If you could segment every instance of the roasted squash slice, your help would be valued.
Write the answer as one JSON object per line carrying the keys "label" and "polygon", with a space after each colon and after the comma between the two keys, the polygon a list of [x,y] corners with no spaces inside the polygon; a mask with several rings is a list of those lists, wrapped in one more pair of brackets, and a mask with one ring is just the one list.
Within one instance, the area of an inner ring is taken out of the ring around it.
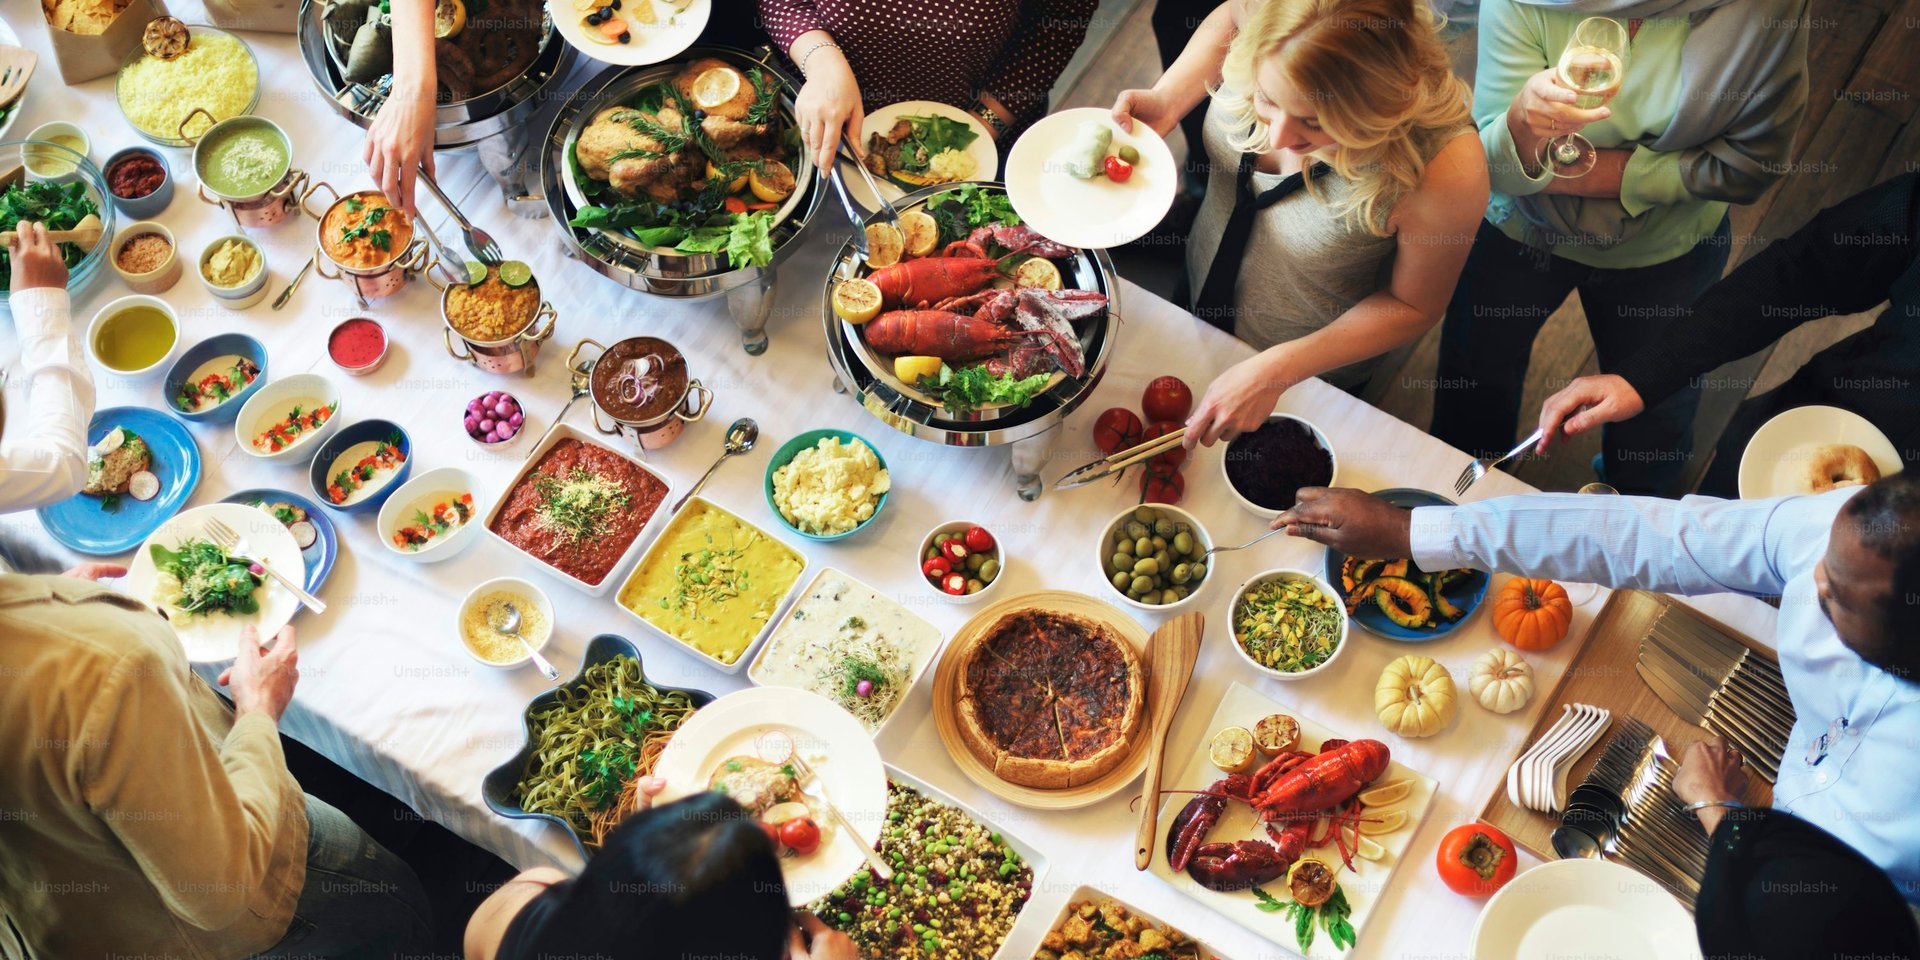
{"label": "roasted squash slice", "polygon": [[1436,575],[1432,577],[1429,592],[1434,608],[1435,613],[1448,622],[1460,619],[1465,612],[1442,594],[1444,578]]}
{"label": "roasted squash slice", "polygon": [[1432,625],[1434,616],[1434,604],[1429,594],[1416,583],[1401,576],[1381,576],[1374,581],[1372,595],[1377,606],[1393,623],[1409,629],[1419,629]]}
{"label": "roasted squash slice", "polygon": [[1386,562],[1383,568],[1377,574],[1382,577],[1407,578],[1411,561],[1404,559],[1400,559]]}

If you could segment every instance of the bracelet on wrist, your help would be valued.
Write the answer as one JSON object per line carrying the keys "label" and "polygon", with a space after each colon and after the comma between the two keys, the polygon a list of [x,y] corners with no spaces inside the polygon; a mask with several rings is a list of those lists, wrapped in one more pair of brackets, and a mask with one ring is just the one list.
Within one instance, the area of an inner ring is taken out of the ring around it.
{"label": "bracelet on wrist", "polygon": [[831,41],[820,41],[808,49],[796,64],[803,76],[807,75],[807,63],[814,54],[823,48],[842,49],[839,45]]}
{"label": "bracelet on wrist", "polygon": [[1686,804],[1683,809],[1688,812],[1694,812],[1711,807],[1721,807],[1739,810],[1746,809],[1746,804],[1733,800],[1704,800]]}

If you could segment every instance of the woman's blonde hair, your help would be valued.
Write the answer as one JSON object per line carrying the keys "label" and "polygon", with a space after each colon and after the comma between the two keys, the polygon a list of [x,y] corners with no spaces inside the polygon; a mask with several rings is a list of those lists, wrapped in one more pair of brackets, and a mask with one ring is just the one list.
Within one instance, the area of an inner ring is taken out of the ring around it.
{"label": "woman's blonde hair", "polygon": [[[1438,32],[1440,24],[1425,0],[1264,0],[1232,41],[1222,66],[1222,84],[1211,94],[1225,113],[1228,129],[1247,131],[1232,143],[1236,150],[1265,152],[1270,133],[1254,111],[1257,69],[1273,60],[1294,87],[1313,99],[1321,126],[1336,142],[1323,158],[1355,188],[1334,207],[1337,215],[1355,219],[1376,235],[1387,235],[1386,218],[1394,199],[1417,186],[1425,165],[1418,133],[1472,124],[1469,86],[1454,74]],[[1312,178],[1307,179],[1308,191],[1320,196]]]}

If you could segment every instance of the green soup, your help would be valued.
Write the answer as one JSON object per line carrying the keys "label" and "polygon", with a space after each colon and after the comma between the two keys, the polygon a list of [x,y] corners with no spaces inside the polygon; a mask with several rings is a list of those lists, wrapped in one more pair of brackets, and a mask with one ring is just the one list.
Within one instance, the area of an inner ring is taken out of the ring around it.
{"label": "green soup", "polygon": [[288,170],[290,163],[286,142],[276,130],[263,124],[230,126],[215,132],[213,136],[201,143],[196,153],[198,175],[205,186],[216,193],[229,198],[249,198],[266,192],[276,185]]}
{"label": "green soup", "polygon": [[103,320],[94,337],[93,345],[96,356],[109,368],[125,372],[143,370],[156,364],[170,351],[176,340],[175,324],[166,313],[154,307],[137,305],[118,311]]}

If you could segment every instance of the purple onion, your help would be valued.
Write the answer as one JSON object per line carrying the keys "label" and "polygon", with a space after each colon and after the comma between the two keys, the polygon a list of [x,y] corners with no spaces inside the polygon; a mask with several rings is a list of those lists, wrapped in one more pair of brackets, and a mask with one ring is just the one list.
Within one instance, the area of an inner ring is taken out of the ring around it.
{"label": "purple onion", "polygon": [[497,425],[497,421],[489,415],[484,415],[479,422],[480,429],[484,432],[492,432]]}
{"label": "purple onion", "polygon": [[518,428],[518,424],[513,422],[506,422],[497,424],[495,432],[502,441],[510,439],[517,434]]}
{"label": "purple onion", "polygon": [[481,398],[476,398],[468,402],[466,409],[470,413],[478,414],[482,409],[483,406]]}
{"label": "purple onion", "polygon": [[466,430],[471,433],[477,431],[478,421],[477,415],[469,414],[463,419],[464,425]]}
{"label": "purple onion", "polygon": [[265,573],[264,567],[258,563],[250,563],[248,568],[251,573],[257,576]]}
{"label": "purple onion", "polygon": [[503,419],[510,415],[511,409],[509,405],[505,401],[501,401],[492,406],[492,411],[498,418]]}
{"label": "purple onion", "polygon": [[509,423],[516,428],[522,425],[524,421],[524,414],[518,410],[515,410],[508,419]]}
{"label": "purple onion", "polygon": [[484,443],[496,443],[501,442],[502,438],[495,432],[489,430],[482,438]]}
{"label": "purple onion", "polygon": [[873,689],[872,681],[863,679],[858,682],[856,686],[856,694],[860,697],[865,698],[870,696]]}

